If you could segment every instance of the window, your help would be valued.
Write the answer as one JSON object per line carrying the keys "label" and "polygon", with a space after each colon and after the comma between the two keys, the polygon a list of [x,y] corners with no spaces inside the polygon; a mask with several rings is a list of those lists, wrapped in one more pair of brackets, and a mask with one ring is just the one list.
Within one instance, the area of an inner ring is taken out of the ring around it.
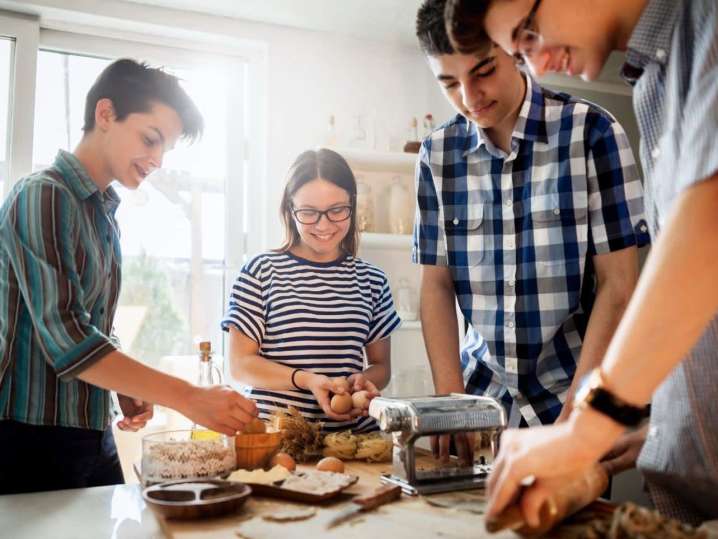
{"label": "window", "polygon": [[36,18],[0,11],[0,201],[5,197],[16,180],[30,171],[32,148],[32,130],[36,58],[39,36],[39,25]]}
{"label": "window", "polygon": [[[227,280],[234,278],[238,268],[228,266],[226,259],[241,260],[236,254],[243,249],[243,230],[232,229],[227,223],[229,214],[243,214],[243,180],[246,164],[242,152],[244,99],[245,65],[238,59],[187,61],[187,52],[162,48],[157,62],[151,55],[136,52],[129,45],[126,52],[113,48],[112,55],[138,58],[163,67],[182,79],[184,87],[197,104],[205,119],[205,131],[201,140],[190,146],[180,144],[164,157],[163,168],[152,174],[138,190],[132,191],[113,185],[122,200],[117,215],[120,227],[123,258],[122,290],[114,328],[126,353],[146,363],[164,369],[172,367],[161,362],[168,356],[192,354],[197,338],[211,339],[215,348],[221,351],[222,341],[219,325],[224,309]],[[101,70],[113,60],[109,54],[84,55],[55,50],[40,50],[38,54],[35,132],[33,151],[33,170],[51,165],[59,147],[71,151],[81,140],[85,95]]]}
{"label": "window", "polygon": [[6,38],[0,38],[0,200],[2,200],[7,184],[8,186],[9,166],[8,158],[9,156],[9,122],[11,75],[11,65],[13,53],[13,41]]}

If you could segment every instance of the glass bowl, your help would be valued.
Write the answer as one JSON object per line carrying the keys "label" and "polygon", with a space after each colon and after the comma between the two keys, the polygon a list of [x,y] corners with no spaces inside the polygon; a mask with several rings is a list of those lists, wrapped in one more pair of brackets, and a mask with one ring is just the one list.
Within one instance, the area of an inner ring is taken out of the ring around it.
{"label": "glass bowl", "polygon": [[142,453],[141,472],[143,484],[164,482],[174,480],[193,480],[227,476],[236,468],[236,456],[234,439],[218,433],[214,439],[193,438],[193,429],[158,432],[144,436],[142,440]]}

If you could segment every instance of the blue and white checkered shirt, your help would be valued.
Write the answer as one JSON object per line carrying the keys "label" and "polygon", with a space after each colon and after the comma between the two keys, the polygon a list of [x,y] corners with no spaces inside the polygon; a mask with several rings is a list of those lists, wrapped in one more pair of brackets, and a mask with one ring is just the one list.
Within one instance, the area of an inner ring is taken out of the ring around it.
{"label": "blue and white checkered shirt", "polygon": [[[718,32],[718,3],[714,0],[650,0],[646,5],[629,41],[623,74],[634,86],[634,106],[641,136],[641,160],[646,176],[646,197],[650,223],[656,237],[675,203],[687,189],[718,174]],[[694,524],[718,518],[718,381],[718,313],[716,313],[698,341],[678,366],[669,375],[653,395],[649,432],[637,463],[643,474],[654,506],[665,515]]]}
{"label": "blue and white checkered shirt", "polygon": [[527,76],[527,91],[512,137],[510,155],[495,146],[475,124],[458,115],[435,131],[422,143],[416,177],[418,202],[414,234],[413,261],[419,264],[450,266],[460,309],[470,326],[462,348],[461,361],[467,392],[494,396],[506,405],[511,426],[518,425],[522,416],[529,425],[552,423],[558,416],[574,373],[595,295],[595,277],[591,257],[648,242],[647,226],[643,214],[642,187],[635,161],[623,129],[614,118],[594,104],[544,89]]}

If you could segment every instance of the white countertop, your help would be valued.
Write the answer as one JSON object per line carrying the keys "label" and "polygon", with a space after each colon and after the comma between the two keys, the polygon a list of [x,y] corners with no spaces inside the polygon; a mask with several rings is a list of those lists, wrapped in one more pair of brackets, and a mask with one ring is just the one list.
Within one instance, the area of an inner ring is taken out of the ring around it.
{"label": "white countertop", "polygon": [[0,496],[0,538],[25,539],[165,539],[164,534],[157,519],[142,499],[140,485],[118,485],[113,486]]}

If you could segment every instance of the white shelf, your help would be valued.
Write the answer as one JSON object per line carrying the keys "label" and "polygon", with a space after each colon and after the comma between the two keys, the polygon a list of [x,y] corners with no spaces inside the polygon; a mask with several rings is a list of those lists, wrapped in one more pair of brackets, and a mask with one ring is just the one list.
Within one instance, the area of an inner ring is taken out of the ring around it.
{"label": "white shelf", "polygon": [[412,235],[408,234],[393,234],[381,233],[361,232],[360,248],[393,249],[411,250],[412,246]]}
{"label": "white shelf", "polygon": [[351,167],[365,171],[393,172],[402,173],[413,173],[417,159],[417,154],[398,152],[385,152],[373,150],[364,150],[353,148],[330,148],[345,158]]}

